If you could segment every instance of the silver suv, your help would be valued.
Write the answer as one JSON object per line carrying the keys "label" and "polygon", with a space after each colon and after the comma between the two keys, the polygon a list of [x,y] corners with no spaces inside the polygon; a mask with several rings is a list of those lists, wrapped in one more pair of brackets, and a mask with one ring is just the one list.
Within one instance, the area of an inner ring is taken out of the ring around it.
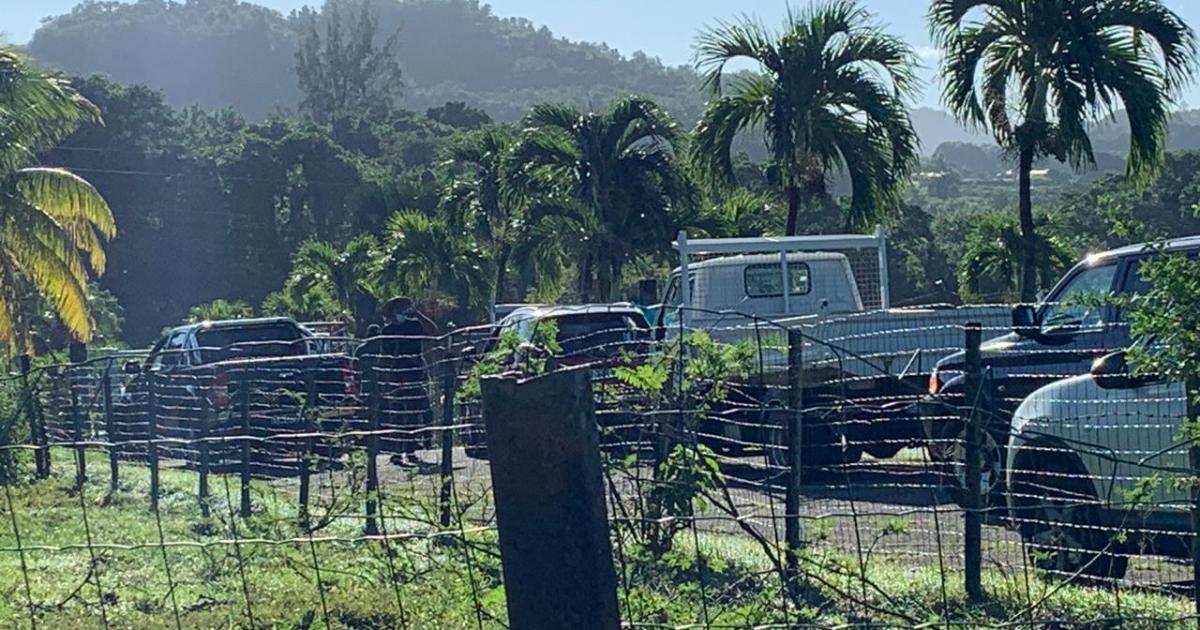
{"label": "silver suv", "polygon": [[1188,473],[1188,443],[1178,436],[1187,408],[1183,384],[1132,374],[1123,351],[1096,360],[1089,374],[1061,380],[1034,391],[1015,411],[1007,453],[1008,504],[1013,523],[1041,567],[1066,574],[1118,579],[1124,575],[1130,555],[1145,553],[1187,557],[1190,526],[1188,489],[1177,480]]}

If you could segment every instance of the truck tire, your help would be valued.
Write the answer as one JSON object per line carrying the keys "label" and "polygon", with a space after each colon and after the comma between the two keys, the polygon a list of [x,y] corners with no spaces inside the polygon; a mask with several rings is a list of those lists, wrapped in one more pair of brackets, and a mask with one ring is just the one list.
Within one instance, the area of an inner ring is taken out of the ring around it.
{"label": "truck tire", "polygon": [[1099,501],[1082,465],[1073,454],[1043,452],[1026,450],[1018,455],[1013,472],[1012,488],[1009,498],[1013,519],[1034,564],[1040,569],[1058,577],[1069,580],[1121,580],[1128,569],[1128,550],[1105,525],[1099,507]]}
{"label": "truck tire", "polygon": [[[805,426],[802,433],[801,465],[807,475],[818,467],[840,467],[860,461],[863,451],[859,446],[845,442],[840,436],[836,434],[828,423],[818,418],[812,418],[810,423]],[[780,427],[767,430],[767,443],[764,447],[769,465],[773,467],[787,469],[791,463],[788,446],[785,442],[787,433]]]}

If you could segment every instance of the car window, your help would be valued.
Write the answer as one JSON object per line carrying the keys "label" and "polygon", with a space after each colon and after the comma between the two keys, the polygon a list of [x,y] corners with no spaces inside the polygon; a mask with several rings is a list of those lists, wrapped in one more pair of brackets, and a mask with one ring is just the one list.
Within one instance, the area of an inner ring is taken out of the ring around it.
{"label": "car window", "polygon": [[[682,296],[680,278],[679,274],[671,277],[663,302],[663,303],[670,306],[680,306],[682,303]],[[689,274],[689,295],[695,296],[695,274]]]}
{"label": "car window", "polygon": [[557,326],[557,340],[564,355],[568,355],[600,349],[618,349],[631,343],[649,339],[650,331],[643,316],[624,313],[589,313],[559,316],[553,318]]}
{"label": "car window", "polygon": [[166,340],[155,354],[151,362],[151,369],[161,369],[174,367],[186,363],[183,349],[188,336],[187,330],[183,331],[177,331],[169,335]]}
{"label": "car window", "polygon": [[1149,290],[1150,285],[1141,275],[1142,266],[1147,259],[1143,257],[1135,259],[1130,261],[1126,268],[1125,276],[1121,285],[1121,293],[1129,295],[1143,295]]}
{"label": "car window", "polygon": [[1075,275],[1044,305],[1041,315],[1041,327],[1044,334],[1097,327],[1102,325],[1109,310],[1105,305],[1097,302],[1097,298],[1103,298],[1111,294],[1117,269],[1117,263],[1110,263],[1089,268]]}
{"label": "car window", "polygon": [[301,343],[302,336],[296,327],[283,323],[266,325],[217,327],[197,330],[196,336],[202,363],[210,363],[235,358],[293,356],[305,354],[308,349],[306,343]]}
{"label": "car window", "polygon": [[[783,296],[781,265],[773,263],[749,265],[744,270],[745,291],[746,295],[753,298]],[[789,295],[805,295],[811,291],[810,267],[805,263],[801,262],[790,262],[788,266],[789,284]]]}

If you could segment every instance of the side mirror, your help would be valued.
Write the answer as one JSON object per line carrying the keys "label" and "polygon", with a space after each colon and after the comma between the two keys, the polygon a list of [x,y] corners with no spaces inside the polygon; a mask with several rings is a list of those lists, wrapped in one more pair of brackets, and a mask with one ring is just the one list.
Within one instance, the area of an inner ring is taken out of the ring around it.
{"label": "side mirror", "polygon": [[1026,304],[1019,304],[1012,309],[1012,324],[1013,330],[1019,334],[1026,334],[1033,331],[1039,327],[1036,310],[1032,305]]}
{"label": "side mirror", "polygon": [[123,365],[123,373],[127,375],[134,376],[140,374],[142,370],[142,366],[140,362],[136,360],[128,360]]}
{"label": "side mirror", "polygon": [[1098,385],[1107,389],[1115,389],[1132,387],[1137,384],[1137,380],[1131,375],[1125,351],[1119,351],[1101,357],[1095,360],[1091,366],[1090,373]]}

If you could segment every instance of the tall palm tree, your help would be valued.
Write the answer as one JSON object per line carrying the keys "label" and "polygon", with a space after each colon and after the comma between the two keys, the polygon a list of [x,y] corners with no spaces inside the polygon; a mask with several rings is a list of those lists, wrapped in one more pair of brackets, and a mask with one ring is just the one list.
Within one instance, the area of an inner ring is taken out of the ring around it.
{"label": "tall palm tree", "polygon": [[1094,164],[1093,150],[1087,132],[1088,124],[1123,110],[1131,128],[1127,174],[1130,182],[1143,185],[1153,177],[1162,163],[1170,106],[1180,87],[1192,77],[1195,67],[1195,36],[1180,17],[1155,0],[935,0],[928,15],[932,34],[945,53],[941,74],[945,84],[943,101],[960,120],[988,130],[999,144],[1017,157],[1019,194],[1018,217],[1023,241],[1020,282],[1021,300],[1033,301],[1037,290],[1037,251],[1032,206],[1030,172],[1036,158],[1051,156],[1077,167]]}
{"label": "tall palm tree", "polygon": [[[696,65],[713,97],[697,125],[691,157],[713,187],[733,182],[732,142],[745,129],[762,132],[788,203],[786,234],[795,235],[801,206],[826,197],[829,173],[843,170],[853,186],[847,224],[858,227],[885,212],[899,207],[900,188],[918,162],[918,141],[905,104],[917,88],[913,70],[917,59],[910,45],[877,29],[856,2],[847,0],[815,5],[798,14],[790,12],[780,34],[750,20],[708,28],[698,36]],[[758,70],[725,77],[726,65],[739,59],[754,63]]]}
{"label": "tall palm tree", "polygon": [[29,348],[29,322],[22,312],[22,300],[31,290],[43,296],[66,327],[78,340],[89,341],[93,327],[87,300],[89,273],[102,274],[106,263],[103,242],[116,234],[112,212],[99,193],[85,180],[62,169],[39,167],[35,153],[53,146],[83,124],[101,122],[97,108],[71,88],[65,80],[32,68],[22,56],[10,50],[0,50],[0,342],[13,349]]}
{"label": "tall palm tree", "polygon": [[444,154],[446,165],[454,171],[440,199],[440,208],[450,227],[455,231],[470,233],[486,247],[495,260],[494,299],[510,297],[508,278],[513,249],[528,224],[523,221],[525,208],[522,195],[518,193],[510,166],[509,156],[516,144],[516,134],[506,127],[489,126],[465,135],[448,146]]}
{"label": "tall palm tree", "polygon": [[574,252],[581,300],[611,299],[621,282],[624,264],[636,253],[662,248],[674,232],[678,211],[691,203],[691,190],[677,162],[675,149],[681,137],[677,122],[649,99],[628,97],[616,101],[605,111],[583,113],[571,105],[550,103],[535,106],[524,121],[525,131],[512,159],[519,166],[523,184],[538,201],[531,203],[528,218],[533,224],[549,220],[568,251]]}
{"label": "tall palm tree", "polygon": [[[1024,250],[1026,242],[1020,233],[1019,227],[1012,217],[994,213],[990,213],[979,218],[967,236],[965,249],[956,269],[960,296],[969,301],[979,300],[989,291],[984,287],[1000,292],[1002,299],[1007,299],[1019,290]],[[1074,251],[1057,236],[1048,233],[1044,214],[1035,219],[1039,229],[1035,236],[1036,262],[1035,272],[1039,281],[1048,284],[1055,281],[1075,261]]]}
{"label": "tall palm tree", "polygon": [[382,242],[374,257],[376,266],[374,281],[379,288],[404,294],[418,301],[450,296],[460,308],[477,313],[486,312],[491,295],[491,282],[493,277],[487,254],[470,239],[454,234],[443,218],[431,218],[419,212],[403,211],[393,214],[388,220]]}
{"label": "tall palm tree", "polygon": [[293,257],[291,282],[303,291],[316,291],[326,295],[338,305],[338,317],[353,325],[361,323],[371,318],[368,305],[375,290],[369,283],[372,255],[379,245],[371,235],[362,235],[349,242],[345,248],[340,250],[330,243],[314,240],[308,240],[302,243]]}

